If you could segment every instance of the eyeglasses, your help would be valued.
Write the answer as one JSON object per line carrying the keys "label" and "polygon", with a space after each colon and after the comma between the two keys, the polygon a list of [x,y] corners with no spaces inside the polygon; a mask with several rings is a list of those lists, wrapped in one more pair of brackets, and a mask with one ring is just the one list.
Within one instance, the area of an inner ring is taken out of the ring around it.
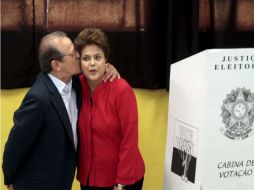
{"label": "eyeglasses", "polygon": [[74,51],[68,54],[63,54],[63,56],[67,56],[74,57],[78,55],[78,52],[76,51]]}

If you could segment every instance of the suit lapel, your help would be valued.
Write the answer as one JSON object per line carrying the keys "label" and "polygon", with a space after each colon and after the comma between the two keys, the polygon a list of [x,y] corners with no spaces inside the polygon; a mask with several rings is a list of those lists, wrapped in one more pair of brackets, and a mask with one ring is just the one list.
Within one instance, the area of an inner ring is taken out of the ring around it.
{"label": "suit lapel", "polygon": [[75,76],[72,78],[73,82],[73,89],[75,90],[77,99],[77,104],[78,112],[79,112],[81,105],[82,100],[81,93],[81,88],[80,81],[78,76]]}
{"label": "suit lapel", "polygon": [[45,84],[46,84],[51,95],[50,100],[55,109],[59,116],[62,122],[73,145],[73,147],[75,147],[74,145],[73,134],[71,125],[67,111],[61,96],[57,89],[51,80],[48,76],[47,74],[43,74],[44,73],[40,74],[40,76],[43,80]]}

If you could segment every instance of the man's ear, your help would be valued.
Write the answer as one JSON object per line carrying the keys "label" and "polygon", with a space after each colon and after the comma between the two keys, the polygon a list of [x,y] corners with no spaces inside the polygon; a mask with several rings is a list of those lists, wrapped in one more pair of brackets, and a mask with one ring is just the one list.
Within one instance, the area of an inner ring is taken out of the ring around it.
{"label": "man's ear", "polygon": [[59,72],[61,70],[59,62],[56,60],[52,60],[51,63],[51,67],[53,71]]}

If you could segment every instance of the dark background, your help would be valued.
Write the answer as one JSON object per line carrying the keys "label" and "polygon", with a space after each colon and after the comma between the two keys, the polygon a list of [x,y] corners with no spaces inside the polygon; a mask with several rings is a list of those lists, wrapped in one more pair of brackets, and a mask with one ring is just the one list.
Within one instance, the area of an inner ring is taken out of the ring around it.
{"label": "dark background", "polygon": [[168,88],[170,65],[175,62],[206,49],[217,48],[231,48],[254,47],[254,0],[160,0],[47,0],[1,0],[1,89],[29,87],[40,70],[37,58],[38,45],[42,36],[50,32],[57,30],[65,31],[72,39],[85,27],[98,27],[105,31],[109,38],[111,51],[109,61],[117,68],[121,75],[135,88],[145,88],[149,89]]}

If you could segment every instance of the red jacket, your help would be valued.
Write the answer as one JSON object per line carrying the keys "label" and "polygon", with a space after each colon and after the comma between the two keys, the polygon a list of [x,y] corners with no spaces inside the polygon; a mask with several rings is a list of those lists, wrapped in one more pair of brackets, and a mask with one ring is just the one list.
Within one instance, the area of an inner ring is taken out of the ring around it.
{"label": "red jacket", "polygon": [[90,99],[89,88],[86,80],[84,76],[80,76],[83,96],[78,125],[79,129],[79,159],[77,177],[81,184],[86,185],[89,177],[89,186],[106,187],[112,186],[117,183],[128,185],[136,182],[144,176],[144,163],[138,147],[138,120],[137,105],[134,92],[124,79],[118,79],[113,82],[102,83],[97,87]]}

